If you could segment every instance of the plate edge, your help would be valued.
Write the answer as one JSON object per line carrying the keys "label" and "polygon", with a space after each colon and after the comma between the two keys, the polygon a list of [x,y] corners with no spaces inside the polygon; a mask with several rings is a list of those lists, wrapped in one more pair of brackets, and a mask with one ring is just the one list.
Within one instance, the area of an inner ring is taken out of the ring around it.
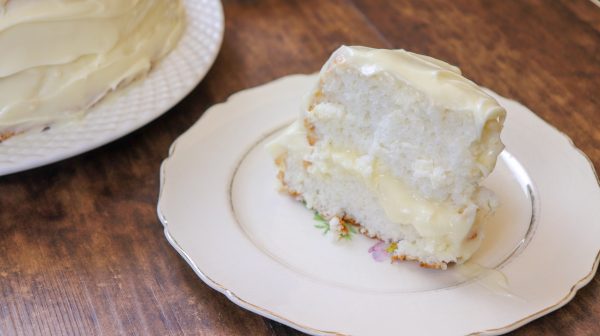
{"label": "plate edge", "polygon": [[316,74],[291,74],[260,85],[231,94],[225,101],[214,105],[207,109],[195,123],[187,130],[175,139],[168,151],[168,155],[162,162],[160,166],[159,186],[159,190],[157,206],[157,216],[163,227],[164,236],[169,243],[192,269],[197,276],[208,286],[222,294],[235,304],[244,309],[286,325],[293,328],[312,335],[332,335],[349,336],[339,332],[320,330],[299,324],[282,316],[280,316],[262,307],[253,304],[241,298],[234,292],[209,277],[203,272],[200,269],[180,246],[172,236],[168,230],[168,221],[161,209],[164,186],[166,182],[165,173],[167,164],[174,154],[178,143],[190,130],[217,107],[239,99],[240,95],[246,95],[250,91],[263,88],[285,79],[296,77],[309,77]]}
{"label": "plate edge", "polygon": [[[192,126],[178,137],[170,147],[168,155],[160,165],[160,182],[157,209],[158,218],[164,228],[164,235],[169,243],[181,256],[203,282],[224,295],[232,302],[245,309],[312,335],[348,335],[339,332],[319,330],[299,324],[278,315],[264,308],[246,301],[238,296],[233,292],[204,274],[179,245],[169,233],[167,219],[161,210],[162,193],[164,189],[166,164],[175,152],[177,142],[202,120],[204,116],[212,113],[216,107],[228,103],[232,100],[237,100],[239,95],[244,95],[271,85],[286,79],[301,76],[311,76],[311,74],[291,74],[260,85],[237,92],[229,96],[224,102],[210,106]],[[557,302],[506,326],[469,333],[468,335],[497,335],[512,331],[534,320],[561,308],[573,299],[579,290],[588,284],[594,277],[600,263],[600,249],[599,247],[591,269],[583,278],[574,283],[566,295]],[[577,147],[569,136],[539,116],[524,105],[512,99],[503,97],[491,90],[487,89],[502,98],[517,104],[536,117],[541,122],[563,137],[576,152],[587,161],[596,180],[596,187],[600,192],[600,181],[594,165],[590,158],[583,151]]]}

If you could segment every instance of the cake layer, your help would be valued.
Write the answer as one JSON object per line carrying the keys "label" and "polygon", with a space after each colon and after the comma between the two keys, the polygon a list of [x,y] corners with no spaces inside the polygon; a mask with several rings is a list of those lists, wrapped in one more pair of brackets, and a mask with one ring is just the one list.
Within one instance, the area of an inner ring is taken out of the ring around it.
{"label": "cake layer", "polygon": [[283,173],[280,177],[286,191],[301,198],[308,208],[315,209],[324,217],[329,219],[334,217],[350,219],[365,229],[368,234],[389,242],[400,242],[396,255],[411,259],[416,259],[431,265],[440,265],[468,258],[478,245],[482,237],[478,226],[472,227],[478,217],[483,218],[492,210],[488,203],[494,203],[494,199],[486,190],[475,200],[478,204],[472,203],[467,206],[458,206],[449,201],[439,202],[425,199],[405,184],[401,179],[390,174],[389,169],[378,162],[349,149],[342,150],[318,143],[310,147],[306,139],[307,131],[301,123],[297,121],[289,127],[274,141],[268,144],[267,149],[273,157],[279,157],[280,168]]}
{"label": "cake layer", "polygon": [[[305,109],[301,117],[308,122],[312,137],[331,144],[337,148],[354,148],[361,152],[382,159],[395,176],[408,176],[407,183],[426,197],[442,201],[450,197],[457,203],[466,202],[461,196],[474,192],[481,178],[488,175],[495,165],[495,159],[503,147],[499,137],[499,130],[506,111],[474,84],[458,75],[462,80],[452,77],[457,69],[440,61],[428,62],[429,58],[423,58],[404,51],[376,50],[353,47],[342,47],[335,52],[321,71],[321,78],[328,78],[319,82],[305,103]],[[461,96],[465,100],[460,102],[454,101],[453,96]]]}
{"label": "cake layer", "polygon": [[44,0],[7,1],[0,13],[0,48],[2,55],[0,62],[0,134],[9,131],[17,132],[35,126],[39,126],[81,114],[110,91],[147,73],[153,64],[174,48],[182,33],[184,25],[184,14],[181,2],[172,0]]}
{"label": "cake layer", "polygon": [[459,68],[437,59],[428,56],[412,53],[402,49],[398,50],[378,49],[356,46],[342,46],[333,54],[323,67],[322,73],[325,73],[343,64],[348,67],[358,69],[363,76],[371,76],[383,73],[391,74],[396,78],[410,85],[427,96],[434,105],[442,106],[448,109],[463,111],[472,114],[476,128],[481,132],[486,122],[504,116],[505,111],[493,98],[488,95],[476,84],[462,76]]}

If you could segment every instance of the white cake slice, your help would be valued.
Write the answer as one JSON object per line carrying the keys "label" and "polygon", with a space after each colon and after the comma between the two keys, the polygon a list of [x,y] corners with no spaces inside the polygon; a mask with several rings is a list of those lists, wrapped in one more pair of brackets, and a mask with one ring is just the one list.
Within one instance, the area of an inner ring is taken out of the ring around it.
{"label": "white cake slice", "polygon": [[448,263],[461,263],[467,260],[479,246],[483,236],[480,230],[482,222],[495,208],[496,201],[492,192],[480,186],[483,179],[493,170],[498,155],[503,149],[500,135],[506,111],[479,87],[462,76],[459,69],[439,60],[401,50],[385,50],[342,46],[331,57],[321,71],[317,85],[308,95],[299,119],[268,146],[277,166],[282,189],[300,200],[327,220],[332,231],[345,237],[354,225],[363,233],[389,243],[393,260],[417,260],[425,267],[446,268]]}

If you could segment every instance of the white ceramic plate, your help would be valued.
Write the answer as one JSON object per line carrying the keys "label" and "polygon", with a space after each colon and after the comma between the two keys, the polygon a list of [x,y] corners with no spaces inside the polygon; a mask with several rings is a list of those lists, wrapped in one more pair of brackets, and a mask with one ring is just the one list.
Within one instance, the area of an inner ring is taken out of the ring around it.
{"label": "white ceramic plate", "polygon": [[0,143],[0,176],[45,165],[91,150],[125,135],[143,126],[167,111],[187,95],[203,78],[213,63],[220,48],[224,29],[224,19],[221,3],[217,0],[184,0],[187,14],[187,23],[185,32],[176,48],[143,80],[132,84],[123,92],[111,95],[105,98],[82,119],[55,126],[44,132],[27,132]]}
{"label": "white ceramic plate", "polygon": [[[240,306],[311,334],[387,335],[392,334],[498,334],[514,329],[567,303],[581,287],[591,280],[597,268],[600,248],[600,190],[593,168],[588,160],[566,137],[519,103],[494,95],[508,111],[503,138],[507,149],[501,154],[496,170],[485,182],[499,195],[502,204],[486,231],[487,238],[473,259],[476,263],[501,272],[486,272],[473,279],[453,268],[443,271],[421,269],[414,263],[375,262],[367,252],[373,241],[358,235],[349,242],[334,243],[315,228],[311,213],[300,204],[275,191],[275,167],[263,148],[263,144],[297,116],[301,97],[315,81],[315,76],[294,75],[233,95],[227,102],[210,108],[199,121],[173,144],[169,158],[163,162],[158,210],[168,240],[190,265],[201,279]],[[502,274],[508,280],[508,291],[498,289]]]}

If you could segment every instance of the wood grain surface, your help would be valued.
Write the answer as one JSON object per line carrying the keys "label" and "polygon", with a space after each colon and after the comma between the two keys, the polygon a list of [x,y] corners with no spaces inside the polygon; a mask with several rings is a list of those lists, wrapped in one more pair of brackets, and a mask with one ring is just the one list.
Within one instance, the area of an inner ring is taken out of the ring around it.
{"label": "wood grain surface", "polygon": [[[223,46],[214,66],[202,83],[185,99],[162,117],[145,127],[104,147],[56,164],[0,178],[0,335],[301,335],[297,331],[241,309],[203,283],[167,243],[155,212],[158,192],[159,167],[173,141],[196,121],[209,106],[223,101],[234,92],[264,83],[287,74],[315,72],[339,44],[356,44],[376,47],[403,48],[437,57],[459,66],[467,77],[507,97],[520,101],[569,136],[591,159],[597,170],[600,165],[600,8],[588,1],[553,0],[451,1],[307,1],[232,0],[224,2],[226,28]],[[598,275],[564,307],[515,331],[513,335],[600,335],[600,279]]]}

